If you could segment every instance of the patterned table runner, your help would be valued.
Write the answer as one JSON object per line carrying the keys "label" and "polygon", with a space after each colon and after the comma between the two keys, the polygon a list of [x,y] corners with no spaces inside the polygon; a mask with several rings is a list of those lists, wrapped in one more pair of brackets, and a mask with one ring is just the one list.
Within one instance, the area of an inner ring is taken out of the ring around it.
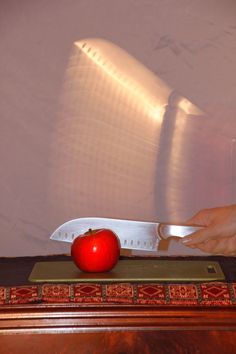
{"label": "patterned table runner", "polygon": [[227,283],[215,282],[213,283],[198,283],[192,284],[188,283],[184,284],[148,283],[144,284],[128,283],[97,284],[91,283],[57,284],[51,284],[29,285],[13,287],[0,287],[0,305],[11,305],[41,303],[70,303],[94,305],[119,304],[119,305],[172,306],[194,306],[198,307],[205,306],[236,306],[236,283]]}

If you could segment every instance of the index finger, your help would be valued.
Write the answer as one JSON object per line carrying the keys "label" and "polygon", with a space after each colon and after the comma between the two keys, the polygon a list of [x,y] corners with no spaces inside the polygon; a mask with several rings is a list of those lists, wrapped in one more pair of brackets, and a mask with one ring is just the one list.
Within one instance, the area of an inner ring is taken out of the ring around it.
{"label": "index finger", "polygon": [[182,238],[181,241],[186,246],[204,242],[208,240],[208,239],[212,239],[219,238],[220,236],[217,231],[216,231],[214,226],[208,226],[192,233],[192,234]]}

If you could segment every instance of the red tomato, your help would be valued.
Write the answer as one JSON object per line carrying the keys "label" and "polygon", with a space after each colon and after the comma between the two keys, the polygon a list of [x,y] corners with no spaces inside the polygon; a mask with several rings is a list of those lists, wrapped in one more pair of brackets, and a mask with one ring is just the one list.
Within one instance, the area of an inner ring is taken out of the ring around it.
{"label": "red tomato", "polygon": [[71,254],[74,262],[79,269],[85,272],[106,272],[111,270],[115,266],[118,261],[120,254],[120,243],[118,238],[114,232],[108,229],[99,229],[97,230],[90,230],[84,234],[79,236],[73,241],[71,249]]}

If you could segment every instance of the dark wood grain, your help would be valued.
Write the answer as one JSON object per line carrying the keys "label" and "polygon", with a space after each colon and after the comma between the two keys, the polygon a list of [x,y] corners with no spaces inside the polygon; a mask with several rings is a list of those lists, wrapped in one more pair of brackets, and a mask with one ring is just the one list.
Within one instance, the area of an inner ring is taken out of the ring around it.
{"label": "dark wood grain", "polygon": [[110,331],[111,332],[83,333],[74,333],[66,334],[62,333],[53,335],[51,334],[32,334],[4,336],[0,336],[1,354],[29,353],[40,354],[44,353],[57,354],[61,353],[66,354],[71,354],[75,353],[84,354],[161,354],[214,354],[218,353],[225,354],[230,354],[235,352],[236,332],[229,331],[225,332],[209,331],[153,331],[149,332],[131,331],[122,332]]}

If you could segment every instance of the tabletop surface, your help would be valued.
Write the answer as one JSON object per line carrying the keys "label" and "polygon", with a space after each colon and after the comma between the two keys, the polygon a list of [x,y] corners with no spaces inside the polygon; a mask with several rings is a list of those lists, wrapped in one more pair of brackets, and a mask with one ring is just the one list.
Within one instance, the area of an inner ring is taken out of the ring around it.
{"label": "tabletop surface", "polygon": [[[23,285],[32,284],[28,279],[33,268],[36,262],[41,262],[43,261],[48,262],[63,261],[67,261],[71,260],[71,257],[67,255],[53,255],[49,256],[26,257],[8,258],[0,258],[0,286],[16,286]],[[211,256],[207,258],[213,261],[218,261],[226,278],[226,282],[236,282],[236,257]],[[187,262],[190,260],[206,260],[207,257],[186,257],[178,258],[170,257],[172,258],[161,257],[160,259],[168,259],[172,260],[181,259]],[[127,259],[126,256],[122,258]]]}

